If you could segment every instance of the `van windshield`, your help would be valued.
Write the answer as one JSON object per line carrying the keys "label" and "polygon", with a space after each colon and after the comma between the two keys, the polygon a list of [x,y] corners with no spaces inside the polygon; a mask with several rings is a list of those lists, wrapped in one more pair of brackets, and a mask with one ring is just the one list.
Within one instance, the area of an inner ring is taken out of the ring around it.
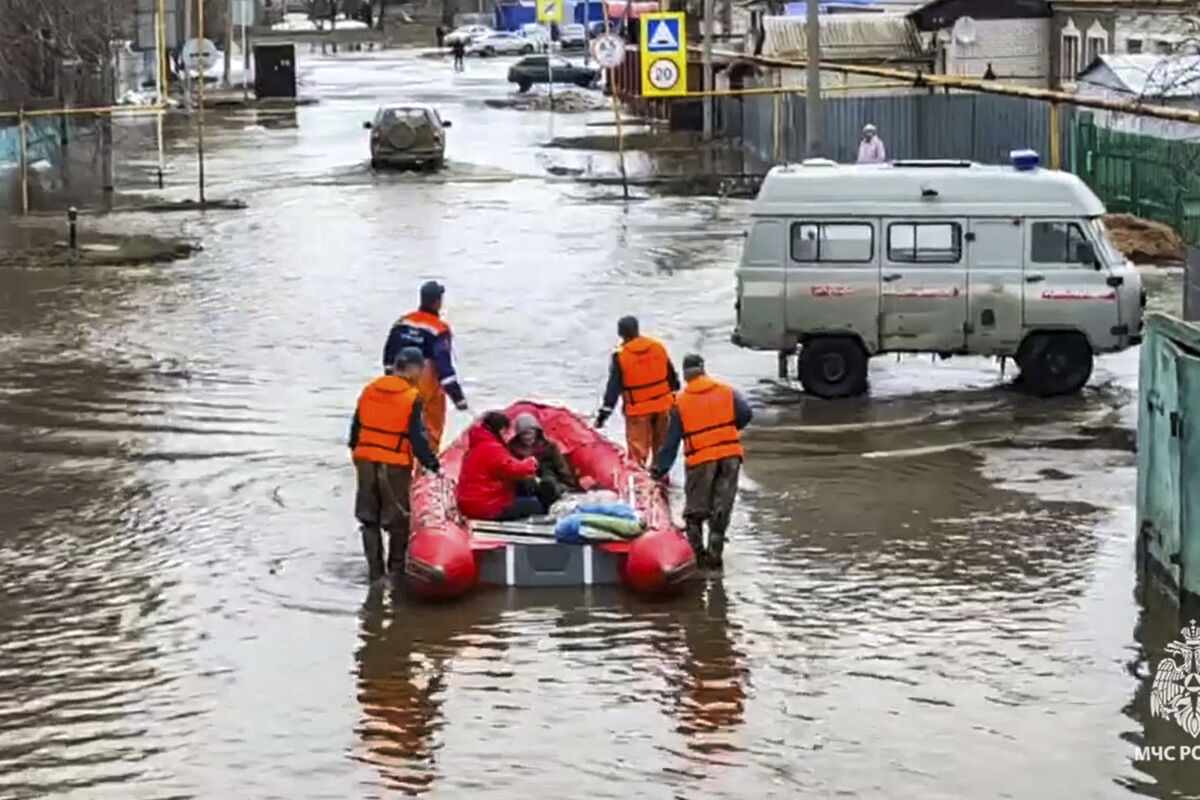
{"label": "van windshield", "polygon": [[1092,237],[1098,244],[1098,248],[1106,264],[1117,265],[1125,263],[1125,255],[1115,247],[1111,239],[1107,228],[1102,218],[1096,217],[1089,219],[1087,225]]}

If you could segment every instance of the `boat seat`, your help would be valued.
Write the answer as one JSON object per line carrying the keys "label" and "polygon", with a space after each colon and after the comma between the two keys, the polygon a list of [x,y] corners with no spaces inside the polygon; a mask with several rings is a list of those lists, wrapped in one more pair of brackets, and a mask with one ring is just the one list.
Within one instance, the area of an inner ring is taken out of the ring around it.
{"label": "boat seat", "polygon": [[527,544],[555,544],[555,527],[557,520],[552,517],[534,517],[522,520],[510,521],[479,520],[471,519],[467,521],[473,538],[495,541],[517,542]]}

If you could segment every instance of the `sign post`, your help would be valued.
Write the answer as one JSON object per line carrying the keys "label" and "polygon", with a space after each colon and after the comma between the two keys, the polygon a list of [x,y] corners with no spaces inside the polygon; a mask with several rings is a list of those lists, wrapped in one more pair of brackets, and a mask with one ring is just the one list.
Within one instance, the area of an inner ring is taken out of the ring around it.
{"label": "sign post", "polygon": [[[550,25],[563,22],[563,0],[537,0],[537,18],[539,23]],[[547,74],[549,98],[549,110],[553,115],[553,90],[554,80],[552,63],[553,58],[548,47],[546,58],[547,62]]]}
{"label": "sign post", "polygon": [[641,15],[640,41],[642,97],[665,97],[687,95],[687,57],[685,23],[685,14],[681,12],[658,12]]}

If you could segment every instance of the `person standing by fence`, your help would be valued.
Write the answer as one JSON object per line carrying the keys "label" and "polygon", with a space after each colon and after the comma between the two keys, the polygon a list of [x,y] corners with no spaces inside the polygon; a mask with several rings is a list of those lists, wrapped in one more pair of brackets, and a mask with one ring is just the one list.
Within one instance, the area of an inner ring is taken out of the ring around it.
{"label": "person standing by fence", "polygon": [[883,163],[887,161],[886,151],[883,141],[878,135],[877,127],[873,124],[869,123],[864,126],[858,152],[857,163],[862,164]]}

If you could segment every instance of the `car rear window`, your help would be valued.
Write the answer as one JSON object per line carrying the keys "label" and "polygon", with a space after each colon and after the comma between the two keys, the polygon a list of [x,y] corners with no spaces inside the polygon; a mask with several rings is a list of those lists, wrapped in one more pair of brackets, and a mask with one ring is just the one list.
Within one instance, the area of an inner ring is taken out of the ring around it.
{"label": "car rear window", "polygon": [[415,123],[424,122],[427,118],[427,113],[425,109],[407,108],[389,109],[384,112],[382,119],[383,122],[390,122],[403,121]]}

